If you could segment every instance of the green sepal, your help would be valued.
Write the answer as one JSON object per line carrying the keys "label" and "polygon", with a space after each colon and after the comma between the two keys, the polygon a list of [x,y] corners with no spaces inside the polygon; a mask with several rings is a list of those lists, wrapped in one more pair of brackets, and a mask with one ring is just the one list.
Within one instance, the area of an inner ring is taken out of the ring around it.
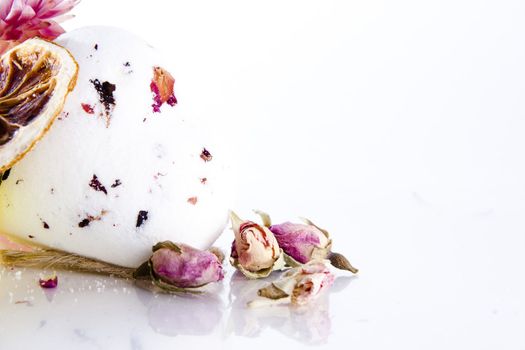
{"label": "green sepal", "polygon": [[302,266],[303,264],[299,262],[289,255],[285,253],[283,253],[284,255],[284,260],[287,267],[295,268],[296,267]]}
{"label": "green sepal", "polygon": [[153,278],[152,283],[157,287],[163,292],[168,293],[178,294],[183,293],[197,294],[201,294],[204,292],[194,289],[202,286],[200,286],[189,288],[180,288],[165,282],[159,278]]}
{"label": "green sepal", "polygon": [[151,270],[149,261],[146,261],[137,268],[133,273],[133,278],[137,280],[147,280],[151,279]]}
{"label": "green sepal", "polygon": [[332,242],[330,239],[328,243],[324,248],[316,247],[314,247],[311,254],[310,259],[310,261],[315,260],[320,260],[327,259],[327,257],[331,254]]}
{"label": "green sepal", "polygon": [[276,300],[284,298],[291,296],[290,295],[286,293],[286,292],[279,288],[273,283],[272,283],[266,287],[262,288],[258,290],[258,295],[262,297],[267,298],[272,300]]}
{"label": "green sepal", "polygon": [[301,217],[300,219],[305,223],[308,225],[312,226],[316,228],[322,232],[325,236],[325,237],[329,239],[330,237],[330,235],[328,231],[320,227],[315,224],[310,220],[306,218]]}
{"label": "green sepal", "polygon": [[223,252],[217,247],[212,247],[207,250],[207,251],[215,255],[220,263],[222,264],[224,262],[225,256]]}
{"label": "green sepal", "polygon": [[163,248],[167,248],[174,251],[178,253],[181,253],[182,251],[180,247],[176,244],[170,241],[164,241],[156,244],[152,247],[152,251],[154,252],[158,250]]}
{"label": "green sepal", "polygon": [[238,261],[238,259],[232,258],[230,256],[230,261],[231,265],[241,272],[243,275],[249,279],[256,279],[265,278],[269,276],[273,270],[273,266],[272,266],[268,268],[256,271],[257,272],[250,271],[244,268]]}
{"label": "green sepal", "polygon": [[230,263],[246,277],[249,279],[259,279],[268,277],[274,270],[282,270],[286,268],[284,257],[284,253],[281,248],[279,258],[275,261],[271,267],[263,269],[256,271],[250,271],[246,269],[239,263],[237,259],[230,257]]}
{"label": "green sepal", "polygon": [[254,210],[255,213],[261,217],[262,222],[265,227],[269,228],[272,224],[270,215],[265,212],[258,210]]}

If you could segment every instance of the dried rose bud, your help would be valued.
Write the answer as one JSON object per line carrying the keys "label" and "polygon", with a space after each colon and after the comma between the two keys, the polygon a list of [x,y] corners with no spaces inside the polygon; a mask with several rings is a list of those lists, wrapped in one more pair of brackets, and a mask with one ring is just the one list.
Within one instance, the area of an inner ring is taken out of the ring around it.
{"label": "dried rose bud", "polygon": [[55,274],[54,276],[47,278],[41,278],[39,279],[39,283],[40,287],[47,289],[49,289],[56,288],[58,284],[58,278]]}
{"label": "dried rose bud", "polygon": [[255,212],[260,215],[264,225],[273,233],[284,253],[284,258],[288,266],[293,267],[307,263],[310,261],[320,259],[329,259],[331,263],[334,267],[354,273],[358,272],[342,254],[331,252],[332,241],[327,230],[321,228],[308,219],[303,219],[304,224],[299,224],[288,222],[282,224],[272,225],[270,216],[267,213],[260,211]]}
{"label": "dried rose bud", "polygon": [[304,267],[298,276],[296,276],[296,283],[292,292],[291,298],[292,304],[299,305],[303,305],[315,299],[320,295],[322,291],[330,287],[334,281],[334,275],[329,270],[323,262],[316,262]]}
{"label": "dried rose bud", "polygon": [[212,282],[216,282],[222,280],[224,276],[221,264],[217,256],[210,252],[199,250],[183,244],[173,245],[171,246],[166,244],[154,251],[150,261],[152,270],[154,275],[164,282],[180,288],[194,288],[202,286]]}
{"label": "dried rose bud", "polygon": [[235,235],[235,239],[232,245],[231,263],[249,278],[259,278],[268,276],[272,270],[282,268],[282,255],[277,241],[272,232],[265,227],[257,224],[251,221],[242,221],[235,213],[231,212],[232,227]]}
{"label": "dried rose bud", "polygon": [[319,229],[315,226],[303,224],[297,224],[289,222],[284,222],[286,223],[270,226],[269,229],[275,236],[280,246],[285,253],[303,265],[313,259],[320,258],[325,258],[328,256],[331,242],[329,238]]}
{"label": "dried rose bud", "polygon": [[275,303],[289,303],[299,306],[304,305],[314,300],[320,296],[322,292],[332,285],[334,281],[334,276],[326,266],[327,260],[314,260],[302,266],[297,267],[288,271],[279,279],[266,287],[259,290],[258,295],[263,298],[249,302],[249,306],[263,306]]}

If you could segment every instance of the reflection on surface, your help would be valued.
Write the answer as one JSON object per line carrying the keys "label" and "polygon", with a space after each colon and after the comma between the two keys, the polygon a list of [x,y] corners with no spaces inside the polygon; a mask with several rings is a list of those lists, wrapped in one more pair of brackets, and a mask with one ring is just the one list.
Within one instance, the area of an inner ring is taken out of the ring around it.
{"label": "reflection on surface", "polygon": [[139,298],[147,308],[147,312],[148,322],[151,328],[157,333],[169,336],[186,335],[206,335],[210,334],[220,325],[224,311],[224,306],[220,297],[212,291],[201,295],[182,295],[178,296],[168,295],[156,295],[149,292],[137,289],[137,294]]}
{"label": "reflection on surface", "polygon": [[322,344],[326,342],[330,334],[331,325],[330,314],[330,293],[337,292],[345,289],[354,278],[348,276],[336,278],[332,289],[320,296],[320,298],[305,306],[299,307],[285,305],[257,308],[247,308],[245,304],[255,298],[259,289],[260,289],[279,276],[273,276],[265,280],[246,280],[240,273],[235,273],[230,282],[230,294],[229,298],[231,311],[228,320],[228,332],[236,335],[248,337],[259,337],[265,328],[271,328],[289,337],[308,344]]}
{"label": "reflection on surface", "polygon": [[330,294],[344,290],[355,277],[337,277],[332,288],[318,299],[304,307],[293,307],[286,305],[258,308],[247,308],[246,303],[256,297],[258,289],[276,278],[278,273],[265,280],[248,280],[236,273],[227,273],[230,280],[211,286],[203,295],[157,295],[135,287],[128,281],[106,277],[63,272],[57,272],[59,280],[57,289],[43,289],[38,286],[39,277],[54,272],[4,268],[0,267],[0,330],[1,348],[23,348],[32,346],[34,340],[26,334],[35,334],[43,348],[60,346],[64,344],[73,345],[77,348],[121,348],[123,341],[134,349],[140,349],[159,337],[165,341],[182,336],[213,336],[221,338],[238,336],[252,338],[258,337],[271,330],[303,343],[312,344],[325,344],[331,333]]}

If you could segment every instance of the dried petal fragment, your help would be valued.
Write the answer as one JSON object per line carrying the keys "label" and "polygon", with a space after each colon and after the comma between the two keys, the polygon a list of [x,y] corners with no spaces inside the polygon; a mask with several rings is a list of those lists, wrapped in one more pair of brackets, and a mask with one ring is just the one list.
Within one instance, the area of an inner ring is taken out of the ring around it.
{"label": "dried petal fragment", "polygon": [[280,278],[269,285],[259,290],[258,295],[260,298],[252,301],[248,305],[252,307],[261,306],[266,306],[278,303],[288,303],[299,306],[304,305],[316,299],[327,289],[334,283],[334,276],[325,264],[329,261],[319,260],[314,260],[302,266],[297,267],[286,272]]}
{"label": "dried petal fragment", "polygon": [[90,81],[93,85],[99,96],[99,100],[104,107],[106,122],[106,127],[109,127],[112,112],[116,102],[113,94],[116,89],[116,85],[111,83],[107,81],[101,82],[97,79],[91,79]]}
{"label": "dried petal fragment", "polygon": [[148,211],[142,210],[140,211],[139,212],[137,218],[136,226],[137,228],[143,225],[144,222],[148,220]]}
{"label": "dried petal fragment", "polygon": [[87,218],[84,218],[83,220],[78,223],[78,227],[83,228],[87,226],[89,226],[90,222],[91,221]]}
{"label": "dried petal fragment", "polygon": [[201,150],[200,158],[206,162],[210,161],[214,158],[213,157],[209,151],[205,148],[203,148],[202,152]]}
{"label": "dried petal fragment", "polygon": [[98,179],[98,178],[94,173],[93,177],[88,185],[96,191],[98,191],[102,192],[107,195],[107,191],[105,187],[101,183]]}
{"label": "dried petal fragment", "polygon": [[154,103],[152,104],[153,112],[160,112],[160,108],[164,103],[168,103],[170,106],[174,106],[178,102],[174,94],[174,84],[175,80],[171,74],[163,68],[159,67],[153,67],[153,78],[150,84],[150,88],[154,96],[153,97]]}
{"label": "dried petal fragment", "polygon": [[91,215],[86,215],[88,216],[78,223],[79,228],[83,228],[87,226],[93,221],[100,221],[104,215],[106,215],[108,211],[104,210],[101,210],[100,214],[95,216]]}
{"label": "dried petal fragment", "polygon": [[115,188],[121,185],[122,183],[120,179],[116,179],[114,183],[111,186],[111,188]]}
{"label": "dried petal fragment", "polygon": [[55,274],[54,276],[47,278],[43,279],[41,278],[39,279],[39,283],[40,287],[47,289],[49,289],[56,288],[58,284],[58,278]]}
{"label": "dried petal fragment", "polygon": [[93,106],[90,105],[85,103],[81,103],[81,106],[86,113],[90,114],[94,114],[94,110]]}

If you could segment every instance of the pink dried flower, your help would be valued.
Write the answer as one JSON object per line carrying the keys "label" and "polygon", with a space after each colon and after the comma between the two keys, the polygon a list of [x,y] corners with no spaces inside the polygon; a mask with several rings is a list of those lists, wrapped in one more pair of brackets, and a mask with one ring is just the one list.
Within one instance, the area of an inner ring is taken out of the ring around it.
{"label": "pink dried flower", "polygon": [[331,242],[322,231],[313,225],[297,224],[289,222],[270,226],[269,228],[275,236],[279,244],[283,251],[297,261],[304,264],[311,260],[313,258],[325,258],[329,252],[329,247]]}
{"label": "pink dried flower", "polygon": [[284,253],[287,266],[294,267],[315,260],[324,259],[328,259],[334,267],[355,273],[359,270],[352,266],[346,257],[341,254],[332,251],[332,242],[328,231],[316,225],[310,220],[303,218],[304,224],[299,224],[288,222],[276,225],[272,225],[270,215],[261,211],[255,211],[260,215],[264,225],[273,233],[280,247]]}
{"label": "pink dried flower", "polygon": [[288,271],[277,280],[258,291],[258,295],[263,298],[249,302],[250,307],[270,305],[276,303],[290,303],[293,305],[302,306],[316,299],[327,289],[334,283],[334,276],[326,265],[328,260],[313,260],[302,266],[297,267]]}
{"label": "pink dried flower", "polygon": [[181,288],[194,288],[222,280],[224,276],[221,263],[217,257],[212,252],[199,250],[183,244],[171,244],[171,249],[168,245],[155,251],[151,258],[151,266],[156,277],[169,284]]}
{"label": "pink dried flower", "polygon": [[37,36],[44,39],[50,40],[54,39],[64,32],[64,29],[57,23],[63,20],[69,18],[69,16],[61,16],[73,8],[80,0],[2,0],[0,4],[0,54],[12,47],[26,40]]}
{"label": "pink dried flower", "polygon": [[292,304],[298,305],[302,305],[306,304],[310,301],[315,299],[320,295],[322,291],[326,289],[332,285],[334,281],[334,275],[329,270],[324,263],[320,262],[314,262],[303,267],[301,272],[296,277],[296,283],[292,292],[291,298]]}
{"label": "pink dried flower", "polygon": [[277,241],[270,230],[251,221],[244,221],[238,217],[234,212],[230,213],[232,223],[232,227],[235,235],[235,239],[232,245],[231,259],[232,265],[237,268],[249,278],[257,278],[266,277],[274,269],[280,269],[279,264],[275,265],[281,256],[281,251]]}

